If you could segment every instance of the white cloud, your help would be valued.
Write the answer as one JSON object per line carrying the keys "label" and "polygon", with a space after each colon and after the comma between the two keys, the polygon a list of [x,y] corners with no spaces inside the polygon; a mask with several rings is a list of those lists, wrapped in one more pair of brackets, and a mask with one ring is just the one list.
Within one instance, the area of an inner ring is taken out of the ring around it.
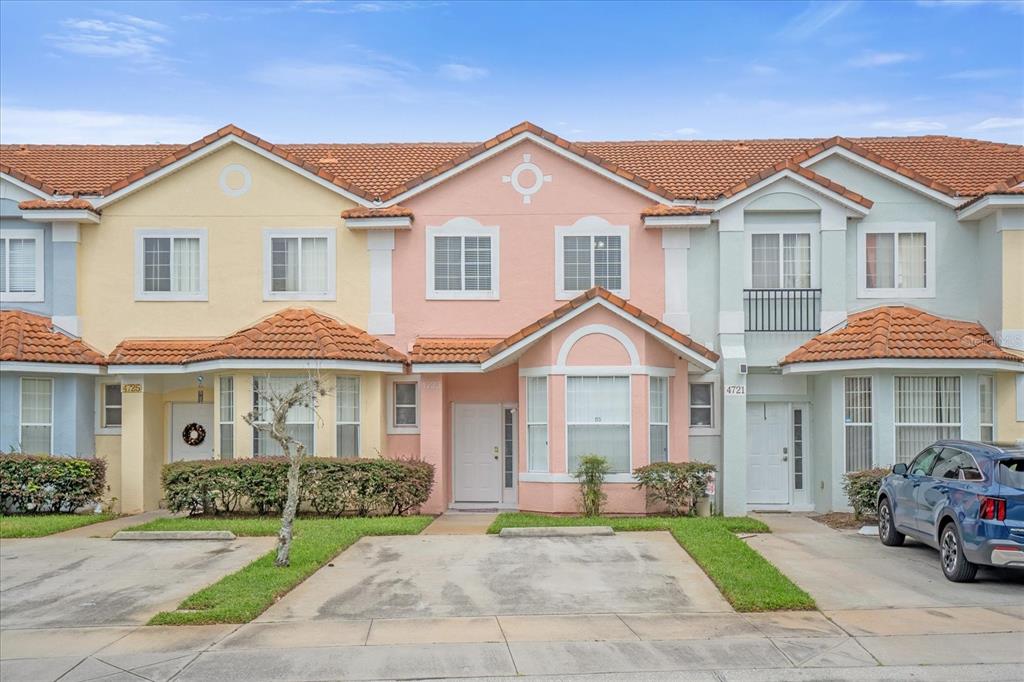
{"label": "white cloud", "polygon": [[1024,117],[1019,118],[1009,117],[991,117],[969,127],[970,130],[988,130],[1011,129],[1015,128],[1024,131]]}
{"label": "white cloud", "polygon": [[809,38],[830,23],[857,6],[859,2],[843,1],[841,2],[809,3],[806,9],[789,21],[779,33],[780,36],[800,40]]}
{"label": "white cloud", "polygon": [[438,75],[445,79],[462,82],[467,82],[481,79],[486,77],[490,74],[487,69],[480,67],[476,67],[458,63],[447,63],[441,65],[438,69]]}
{"label": "white cloud", "polygon": [[674,134],[682,136],[691,136],[696,134],[700,131],[696,128],[688,127],[682,127],[684,128],[679,128],[672,131]]}
{"label": "white cloud", "polygon": [[748,71],[754,75],[763,76],[769,76],[778,74],[780,70],[776,67],[768,65],[755,63],[748,66]]}
{"label": "white cloud", "polygon": [[442,6],[447,3],[441,2],[419,2],[412,0],[392,0],[377,2],[372,1],[350,2],[337,2],[333,0],[297,0],[291,7],[310,12],[324,14],[373,14],[414,10],[425,7]]}
{"label": "white cloud", "polygon": [[58,109],[47,109],[0,106],[0,137],[6,142],[31,143],[101,144],[186,143],[196,140],[216,129],[217,125],[192,117],[158,116],[90,110]]}
{"label": "white cloud", "polygon": [[873,129],[905,133],[925,132],[932,131],[945,130],[947,127],[944,123],[932,120],[914,119],[906,120],[884,120],[872,122],[869,126]]}
{"label": "white cloud", "polygon": [[91,57],[124,59],[129,66],[148,68],[167,68],[172,59],[163,53],[163,48],[170,43],[165,35],[169,30],[167,26],[159,22],[131,15],[107,12],[101,14],[104,18],[68,18],[60,21],[61,31],[43,36],[55,49],[76,55]]}
{"label": "white cloud", "polygon": [[1014,73],[1013,69],[1001,68],[990,68],[984,69],[965,70],[951,73],[942,77],[946,79],[965,80],[987,80],[999,78],[1010,75]]}
{"label": "white cloud", "polygon": [[904,52],[888,52],[866,51],[859,56],[848,61],[851,66],[863,68],[867,68],[891,65],[915,60],[919,57],[913,54]]}

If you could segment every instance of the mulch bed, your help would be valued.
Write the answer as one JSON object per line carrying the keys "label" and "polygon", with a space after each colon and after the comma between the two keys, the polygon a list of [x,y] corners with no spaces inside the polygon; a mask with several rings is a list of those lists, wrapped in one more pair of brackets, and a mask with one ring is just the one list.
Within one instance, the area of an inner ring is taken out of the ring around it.
{"label": "mulch bed", "polygon": [[876,519],[869,517],[864,517],[858,520],[855,519],[854,514],[846,512],[832,512],[827,514],[812,515],[810,518],[838,530],[858,530],[865,525],[874,525],[877,523]]}

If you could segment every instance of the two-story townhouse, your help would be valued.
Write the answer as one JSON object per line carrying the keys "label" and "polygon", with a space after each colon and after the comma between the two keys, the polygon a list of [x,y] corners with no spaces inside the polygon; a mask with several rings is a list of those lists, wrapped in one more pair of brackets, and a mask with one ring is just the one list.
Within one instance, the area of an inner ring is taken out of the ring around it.
{"label": "two-story townhouse", "polygon": [[[702,459],[720,466],[719,502],[729,514],[753,509],[841,508],[841,473],[909,457],[923,442],[939,436],[1014,437],[1022,424],[1021,359],[1007,351],[1022,325],[1019,275],[1022,148],[946,137],[692,142],[571,143],[528,123],[479,144],[272,145],[230,126],[188,147],[3,147],[6,178],[39,197],[19,202],[18,216],[82,218],[77,276],[83,341],[109,352],[89,405],[78,406],[96,426],[95,451],[108,459],[126,510],[157,504],[159,466],[175,459],[273,454],[273,448],[243,422],[259,387],[317,371],[334,388],[318,414],[295,414],[293,427],[318,456],[418,456],[437,465],[437,482],[427,512],[455,505],[572,511],[574,462],[591,452],[606,456],[614,468],[607,488],[612,511],[643,512],[647,507],[629,472],[651,461]],[[209,435],[195,443],[196,423]]]}

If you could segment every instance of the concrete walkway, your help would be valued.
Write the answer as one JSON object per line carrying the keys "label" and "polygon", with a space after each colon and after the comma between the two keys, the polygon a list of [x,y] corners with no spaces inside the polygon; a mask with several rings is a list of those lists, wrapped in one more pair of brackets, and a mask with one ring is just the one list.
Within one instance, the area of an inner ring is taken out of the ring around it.
{"label": "concrete walkway", "polygon": [[143,524],[156,519],[170,517],[171,513],[165,509],[137,514],[120,516],[110,520],[76,528],[49,536],[53,538],[109,538],[119,531],[129,527]]}
{"label": "concrete walkway", "polygon": [[497,512],[465,512],[450,510],[435,519],[427,528],[422,531],[421,535],[485,535],[489,527],[497,517]]}

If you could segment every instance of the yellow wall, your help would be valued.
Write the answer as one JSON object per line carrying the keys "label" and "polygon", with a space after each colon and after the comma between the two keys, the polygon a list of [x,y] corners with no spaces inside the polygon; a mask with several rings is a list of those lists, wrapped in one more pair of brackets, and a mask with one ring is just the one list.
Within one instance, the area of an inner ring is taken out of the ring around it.
{"label": "yellow wall", "polygon": [[1003,329],[1024,330],[1024,266],[1024,230],[1005,230],[1001,233],[1003,238],[1003,262],[1002,266],[1003,280]]}
{"label": "yellow wall", "polygon": [[115,513],[120,511],[121,494],[121,437],[117,435],[95,435],[95,448],[96,456],[106,462],[106,479],[108,490],[102,497]]}
{"label": "yellow wall", "polygon": [[[345,229],[339,213],[355,203],[284,167],[233,143],[103,209],[102,224],[83,226],[79,265],[79,307],[84,340],[107,353],[122,339],[134,337],[218,337],[250,325],[269,314],[286,307],[312,307],[366,329],[369,304],[369,262],[365,235]],[[263,301],[263,232],[265,228],[336,228],[337,301]],[[208,243],[208,302],[135,301],[135,230],[139,228],[206,228]],[[236,162],[245,166],[252,176],[252,188],[241,197],[229,197],[220,190],[219,178],[223,167]]]}
{"label": "yellow wall", "polygon": [[1010,373],[998,373],[996,377],[997,386],[996,405],[996,440],[1012,442],[1024,439],[1024,422],[1016,421],[1016,398],[1015,375]]}

